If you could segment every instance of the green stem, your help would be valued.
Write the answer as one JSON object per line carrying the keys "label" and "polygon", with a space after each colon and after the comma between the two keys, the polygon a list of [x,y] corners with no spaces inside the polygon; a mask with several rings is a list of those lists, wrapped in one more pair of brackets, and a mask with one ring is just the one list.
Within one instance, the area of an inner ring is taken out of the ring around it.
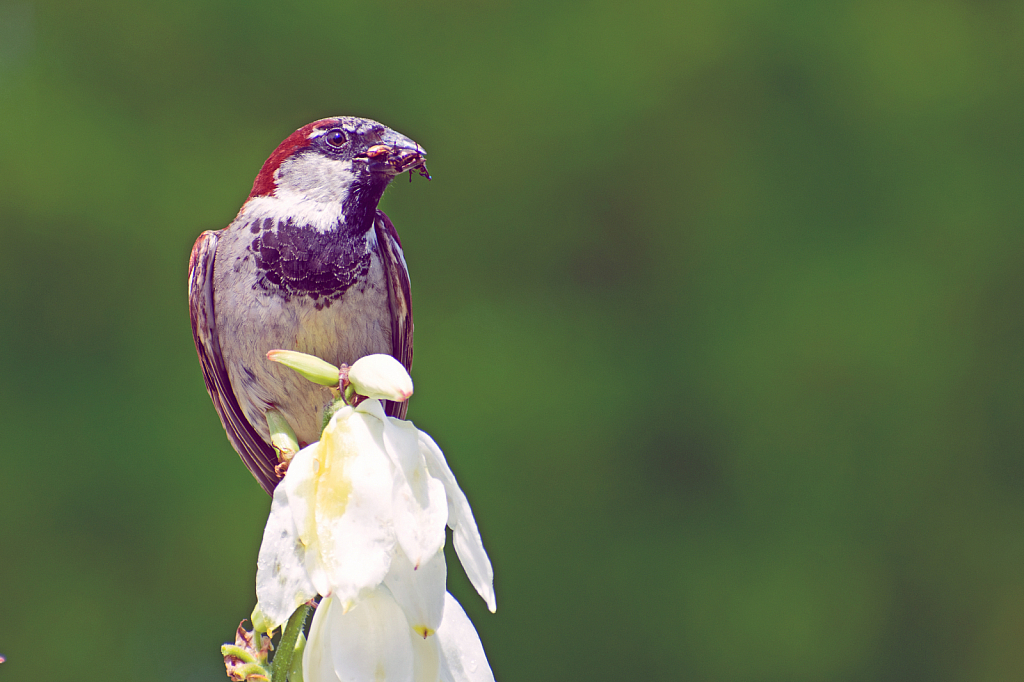
{"label": "green stem", "polygon": [[296,609],[289,619],[279,642],[271,667],[271,682],[286,682],[291,666],[295,646],[299,633],[303,630],[305,622],[311,608],[309,604],[305,604]]}

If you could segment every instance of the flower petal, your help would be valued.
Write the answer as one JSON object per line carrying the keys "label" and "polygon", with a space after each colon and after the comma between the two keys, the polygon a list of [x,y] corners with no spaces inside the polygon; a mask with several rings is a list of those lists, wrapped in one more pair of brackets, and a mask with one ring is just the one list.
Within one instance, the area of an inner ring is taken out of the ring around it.
{"label": "flower petal", "polygon": [[315,493],[318,475],[322,467],[322,460],[325,453],[320,447],[320,443],[316,442],[301,450],[291,461],[285,477],[274,491],[283,490],[287,497],[299,538],[305,549],[305,568],[318,594],[329,594],[330,585],[321,561],[314,509]]}
{"label": "flower petal", "polygon": [[330,597],[322,599],[314,614],[304,651],[302,657],[302,668],[304,682],[332,682],[337,679],[330,650],[331,644],[331,635],[328,623],[333,623],[333,610],[342,611],[342,606],[337,604],[337,600]]}
{"label": "flower petal", "polygon": [[435,633],[442,621],[446,590],[446,565],[443,550],[439,550],[436,554],[416,569],[403,552],[397,551],[392,560],[391,569],[383,581],[396,601],[403,610],[410,625],[420,638],[426,638]]}
{"label": "flower petal", "polygon": [[388,455],[395,466],[394,479],[394,522],[397,541],[415,566],[432,556],[443,547],[445,540],[445,528],[448,518],[448,509],[446,493],[442,482],[429,474],[424,456],[418,442],[419,432],[411,422],[385,417],[382,409],[378,409],[374,412],[384,423],[383,439]]}
{"label": "flower petal", "polygon": [[440,669],[442,658],[442,653],[437,637],[422,638],[413,632],[411,640],[413,655],[413,666],[414,682],[438,682],[441,674]]}
{"label": "flower petal", "polygon": [[477,526],[467,499],[459,486],[440,449],[429,435],[419,430],[419,442],[425,458],[427,468],[431,475],[441,480],[444,485],[447,496],[449,510],[448,525],[453,531],[453,545],[469,579],[492,613],[496,610],[496,599],[493,587],[493,570],[483,545]]}
{"label": "flower petal", "polygon": [[294,486],[278,485],[275,490],[270,514],[265,530],[257,561],[256,592],[259,606],[271,628],[280,627],[298,606],[316,596],[317,591],[308,574],[305,565],[306,546],[300,538],[300,531],[296,525],[294,507],[303,505],[303,500],[289,494],[297,487],[302,488],[311,478],[311,468],[307,465],[312,459],[312,449],[306,448],[293,458],[293,464],[298,462],[299,466],[290,469],[288,474]]}
{"label": "flower petal", "polygon": [[437,632],[436,638],[440,645],[443,656],[441,667],[441,679],[447,682],[494,682],[494,678],[475,628],[460,605],[450,593],[446,593],[443,621]]}
{"label": "flower petal", "polygon": [[390,521],[392,514],[392,477],[389,461],[381,439],[382,425],[379,420],[362,413],[342,410],[332,419],[323,433],[319,451],[322,461],[315,494],[315,519],[320,558],[330,585],[330,592],[347,603],[355,599],[361,591],[376,587],[388,572],[392,550],[395,543]]}
{"label": "flower petal", "polygon": [[325,598],[315,613],[303,658],[303,673],[307,682],[377,682],[381,680],[400,682],[412,682],[414,658],[411,631],[401,609],[386,589],[369,591],[348,613],[336,597]]}

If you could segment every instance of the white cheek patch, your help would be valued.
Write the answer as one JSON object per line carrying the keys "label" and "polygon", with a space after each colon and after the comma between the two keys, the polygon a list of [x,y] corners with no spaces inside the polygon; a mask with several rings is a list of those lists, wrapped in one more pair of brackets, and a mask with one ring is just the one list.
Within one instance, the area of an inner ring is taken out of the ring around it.
{"label": "white cheek patch", "polygon": [[357,176],[351,171],[351,161],[328,158],[315,154],[304,154],[285,161],[275,173],[276,190],[272,196],[252,197],[243,208],[242,214],[251,219],[271,218],[276,221],[290,219],[322,231],[333,229],[337,224],[343,205]]}
{"label": "white cheek patch", "polygon": [[356,177],[352,171],[351,160],[335,159],[313,153],[306,153],[289,159],[282,163],[275,173],[278,196],[282,196],[282,192],[291,192],[299,194],[309,200],[319,202],[341,202],[348,193],[348,189]]}

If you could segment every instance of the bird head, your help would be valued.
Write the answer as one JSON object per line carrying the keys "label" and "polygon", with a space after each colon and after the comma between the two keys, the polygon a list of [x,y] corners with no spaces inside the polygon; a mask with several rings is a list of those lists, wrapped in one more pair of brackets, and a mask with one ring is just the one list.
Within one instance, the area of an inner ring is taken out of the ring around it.
{"label": "bird head", "polygon": [[355,117],[334,117],[315,121],[297,130],[281,143],[264,164],[254,183],[247,204],[260,204],[264,210],[268,201],[282,201],[290,205],[291,210],[309,215],[311,224],[318,224],[317,216],[345,214],[361,216],[375,210],[383,191],[394,177],[403,172],[416,170],[428,179],[425,163],[425,150],[411,139],[373,120]]}

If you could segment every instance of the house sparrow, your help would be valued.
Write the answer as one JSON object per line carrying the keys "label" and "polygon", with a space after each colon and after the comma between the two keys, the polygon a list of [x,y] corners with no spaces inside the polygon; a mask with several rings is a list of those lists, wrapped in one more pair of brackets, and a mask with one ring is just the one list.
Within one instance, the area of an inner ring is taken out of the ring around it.
{"label": "house sparrow", "polygon": [[[323,409],[333,399],[329,389],[307,381],[293,371],[267,360],[266,353],[274,349],[297,350],[341,366],[371,353],[388,353],[411,369],[413,332],[409,277],[398,235],[389,218],[376,205],[394,176],[414,169],[427,178],[423,147],[372,119],[338,117],[318,120],[297,130],[281,143],[264,164],[245,203],[227,229],[203,232],[194,245],[189,264],[189,309],[194,338],[207,388],[231,443],[263,488],[271,495],[281,476],[264,413],[274,407],[289,421],[301,444],[319,441]],[[386,412],[401,419],[405,415],[406,403],[387,402]]]}

